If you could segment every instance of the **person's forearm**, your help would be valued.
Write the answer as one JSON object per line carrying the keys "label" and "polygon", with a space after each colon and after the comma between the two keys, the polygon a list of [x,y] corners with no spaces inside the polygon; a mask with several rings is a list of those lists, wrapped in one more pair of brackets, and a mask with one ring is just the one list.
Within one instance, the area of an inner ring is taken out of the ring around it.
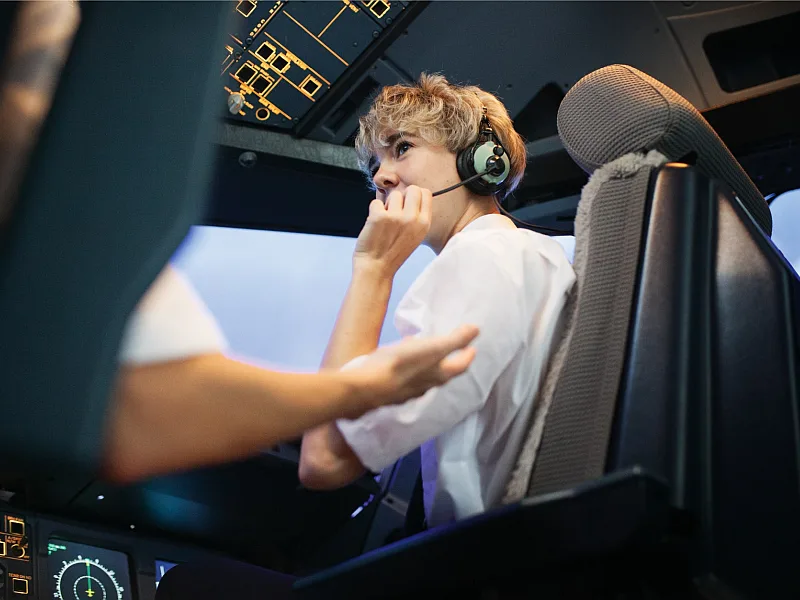
{"label": "person's forearm", "polygon": [[210,355],[187,360],[140,367],[124,367],[119,378],[115,403],[108,429],[104,474],[112,480],[129,481],[180,470],[246,458],[281,441],[297,438],[309,428],[345,415],[357,416],[370,400],[345,373],[293,374],[272,372],[232,360],[220,355]]}
{"label": "person's forearm", "polygon": [[[391,293],[392,279],[376,267],[356,266],[323,360],[323,367],[339,369],[354,358],[370,353],[377,348]],[[348,445],[333,421],[310,430],[303,435],[299,473],[300,481],[309,489],[334,489],[347,484],[361,476],[366,471]]]}
{"label": "person's forearm", "polygon": [[347,443],[335,423],[331,422],[316,428],[304,434],[298,471],[298,476],[302,484],[308,489],[321,490],[337,489],[351,483],[360,477],[366,472],[365,468]]}
{"label": "person's forearm", "polygon": [[392,277],[387,275],[376,266],[355,266],[352,279],[341,308],[323,359],[322,366],[327,368],[338,369],[354,358],[374,351],[378,346],[392,288]]}

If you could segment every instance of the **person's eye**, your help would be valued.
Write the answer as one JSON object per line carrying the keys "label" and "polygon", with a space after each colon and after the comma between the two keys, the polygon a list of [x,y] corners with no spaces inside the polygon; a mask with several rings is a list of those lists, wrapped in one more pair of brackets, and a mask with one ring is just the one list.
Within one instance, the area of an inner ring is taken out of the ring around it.
{"label": "person's eye", "polygon": [[402,155],[409,150],[413,146],[409,142],[404,140],[399,140],[395,146],[395,155],[398,157]]}

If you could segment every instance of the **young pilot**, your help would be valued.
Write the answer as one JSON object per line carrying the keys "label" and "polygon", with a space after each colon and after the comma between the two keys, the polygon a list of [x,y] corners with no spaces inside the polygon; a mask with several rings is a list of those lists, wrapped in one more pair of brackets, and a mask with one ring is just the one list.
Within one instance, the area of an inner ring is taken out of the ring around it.
{"label": "young pilot", "polygon": [[562,247],[549,237],[520,228],[498,212],[496,202],[517,188],[526,167],[526,149],[503,105],[495,96],[476,87],[450,84],[442,75],[422,75],[416,84],[385,86],[361,120],[355,148],[377,194],[354,252],[352,278],[323,361],[323,367],[348,370],[358,364],[377,347],[395,273],[419,244],[426,244],[437,255],[405,294],[394,315],[394,324],[402,336],[439,335],[467,322],[477,325],[482,333],[475,343],[477,354],[466,374],[403,404],[381,407],[359,418],[335,420],[306,433],[303,438],[299,475],[306,488],[332,489],[351,483],[367,469],[377,473],[417,447],[421,447],[424,506],[429,528],[485,511],[499,504],[523,439],[557,332],[562,325],[561,312],[576,277]]}

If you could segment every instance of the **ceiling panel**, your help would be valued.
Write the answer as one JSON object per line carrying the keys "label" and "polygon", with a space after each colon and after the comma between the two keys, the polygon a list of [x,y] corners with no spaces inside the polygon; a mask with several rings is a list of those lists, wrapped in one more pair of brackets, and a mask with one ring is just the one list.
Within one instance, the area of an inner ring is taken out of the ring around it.
{"label": "ceiling panel", "polygon": [[386,53],[391,60],[415,77],[422,71],[442,71],[453,81],[474,83],[501,96],[512,115],[518,113],[539,89],[552,81],[566,89],[588,72],[610,64],[625,63],[642,70],[678,91],[699,108],[705,108],[705,101],[691,72],[661,13],[649,2],[433,2],[417,19],[406,35],[399,37]]}

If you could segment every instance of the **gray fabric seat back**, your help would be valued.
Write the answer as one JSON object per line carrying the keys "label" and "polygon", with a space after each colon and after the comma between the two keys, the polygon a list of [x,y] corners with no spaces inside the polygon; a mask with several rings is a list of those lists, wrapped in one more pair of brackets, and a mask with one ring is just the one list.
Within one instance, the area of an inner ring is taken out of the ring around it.
{"label": "gray fabric seat back", "polygon": [[511,503],[527,496],[561,490],[604,474],[617,397],[621,386],[647,212],[647,200],[655,168],[695,152],[697,169],[737,190],[741,203],[766,234],[772,230],[769,208],[760,193],[698,111],[674,91],[630,66],[615,65],[593,72],[576,83],[563,100],[558,113],[559,134],[569,154],[592,176],[582,192],[575,222],[576,241],[574,263],[577,279],[566,308],[564,333],[553,355],[539,396],[529,432],[508,485],[504,502]]}
{"label": "gray fabric seat back", "polygon": [[658,151],[670,161],[683,162],[691,155],[696,155],[693,162],[697,169],[711,178],[728,184],[768,236],[772,233],[771,212],[761,193],[699,111],[678,93],[641,71],[627,65],[612,65],[590,73],[573,86],[563,101],[558,113],[558,131],[565,148],[576,163],[588,173],[630,152]]}

